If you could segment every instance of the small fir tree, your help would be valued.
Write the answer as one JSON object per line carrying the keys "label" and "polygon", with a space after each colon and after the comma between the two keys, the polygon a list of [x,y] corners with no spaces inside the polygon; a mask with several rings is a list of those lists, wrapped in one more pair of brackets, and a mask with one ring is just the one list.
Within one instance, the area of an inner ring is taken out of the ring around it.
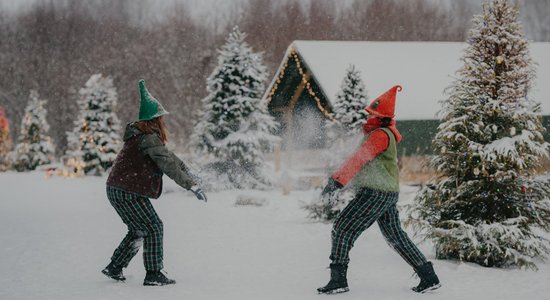
{"label": "small fir tree", "polygon": [[541,229],[550,231],[550,184],[532,177],[540,158],[548,155],[550,145],[544,142],[540,103],[528,96],[535,73],[529,53],[529,48],[517,19],[519,11],[504,0],[495,0],[483,5],[483,14],[473,17],[474,26],[469,33],[468,46],[462,59],[464,65],[458,72],[458,77],[448,89],[449,98],[443,102],[442,121],[433,142],[435,153],[432,163],[440,174],[428,187],[421,190],[417,196],[408,221],[423,235],[434,242],[437,258],[456,259],[477,263],[481,265],[501,267],[514,266],[535,268],[536,259],[543,258],[550,253],[550,242],[539,234]]}
{"label": "small fir tree", "polygon": [[12,141],[11,137],[10,132],[9,122],[5,114],[4,108],[0,106],[0,171],[5,171],[9,168],[10,164],[9,154],[11,150],[12,145]]}
{"label": "small fir tree", "polygon": [[352,134],[361,131],[362,125],[366,119],[367,113],[364,108],[367,106],[367,95],[364,84],[361,78],[360,73],[352,64],[346,71],[346,75],[342,82],[340,91],[336,94],[336,100],[334,104],[333,111],[335,119],[342,125],[346,132],[348,132]]}
{"label": "small fir tree", "polygon": [[68,167],[69,173],[76,175],[101,175],[107,171],[112,165],[115,159],[121,144],[121,139],[119,135],[120,129],[120,122],[114,110],[117,104],[117,93],[112,81],[111,77],[104,77],[100,74],[94,74],[86,83],[84,87],[80,89],[78,103],[80,110],[73,131],[68,133],[68,149],[66,155],[66,167]]}
{"label": "small fir tree", "polygon": [[[227,187],[246,188],[255,188],[268,186],[272,183],[263,172],[265,165],[264,153],[271,150],[274,142],[279,139],[272,134],[276,128],[276,123],[267,111],[267,106],[260,101],[264,90],[264,82],[267,76],[266,69],[262,61],[262,54],[254,53],[251,48],[245,41],[246,35],[235,27],[219,51],[218,65],[207,80],[207,86],[208,96],[202,100],[202,109],[200,113],[199,122],[195,127],[192,137],[192,142],[195,147],[197,154],[206,158],[210,170],[214,171],[217,181],[223,181],[227,182]],[[225,181],[220,176],[226,176]],[[224,185],[220,182],[217,186]]]}
{"label": "small fir tree", "polygon": [[47,111],[45,108],[46,100],[39,100],[39,95],[37,91],[31,90],[28,103],[21,123],[20,132],[14,152],[13,163],[13,167],[19,172],[26,171],[35,170],[38,166],[51,163],[54,156],[54,147],[51,139],[47,134],[49,130],[49,125],[46,119]]}

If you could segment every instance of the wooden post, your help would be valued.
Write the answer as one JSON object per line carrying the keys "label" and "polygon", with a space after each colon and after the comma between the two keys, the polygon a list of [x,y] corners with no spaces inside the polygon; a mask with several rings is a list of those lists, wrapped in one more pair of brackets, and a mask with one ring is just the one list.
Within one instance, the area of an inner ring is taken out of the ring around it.
{"label": "wooden post", "polygon": [[280,171],[281,167],[281,143],[277,143],[275,146],[274,152],[275,158],[275,172],[277,173]]}

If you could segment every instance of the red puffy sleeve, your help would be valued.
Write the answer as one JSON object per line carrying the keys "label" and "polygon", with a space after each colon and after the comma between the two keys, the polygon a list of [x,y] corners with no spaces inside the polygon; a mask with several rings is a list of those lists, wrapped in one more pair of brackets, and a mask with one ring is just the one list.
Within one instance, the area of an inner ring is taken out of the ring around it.
{"label": "red puffy sleeve", "polygon": [[389,144],[389,136],[382,130],[376,130],[369,134],[367,138],[355,153],[349,157],[331,177],[338,182],[345,186],[366,164],[388,148]]}

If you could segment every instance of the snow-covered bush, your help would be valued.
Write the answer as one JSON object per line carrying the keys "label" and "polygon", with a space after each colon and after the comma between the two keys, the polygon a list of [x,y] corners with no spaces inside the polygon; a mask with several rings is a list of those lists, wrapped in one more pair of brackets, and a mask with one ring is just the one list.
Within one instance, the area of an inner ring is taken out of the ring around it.
{"label": "snow-covered bush", "polygon": [[261,197],[250,195],[238,195],[236,200],[235,202],[235,206],[255,206],[259,207],[267,205],[268,203],[267,199],[263,197]]}
{"label": "snow-covered bush", "polygon": [[86,83],[84,87],[80,89],[79,93],[80,97],[78,103],[80,109],[79,114],[75,122],[75,127],[72,132],[67,132],[68,148],[65,157],[65,166],[70,174],[81,175],[101,175],[107,171],[112,165],[121,146],[121,139],[119,135],[120,129],[120,122],[115,112],[117,101],[117,92],[110,77],[104,77],[100,74],[94,74]]}
{"label": "snow-covered bush", "polygon": [[195,127],[192,137],[192,143],[200,159],[204,161],[205,165],[203,172],[210,173],[210,180],[213,188],[221,189],[226,188],[263,188],[271,186],[272,182],[267,174],[264,153],[273,149],[273,145],[278,139],[273,133],[277,125],[273,118],[269,115],[265,103],[260,102],[264,89],[264,82],[267,75],[261,54],[252,52],[251,48],[245,41],[246,35],[235,28],[230,34],[226,42],[219,51],[218,65],[208,79],[207,84],[208,96],[202,100],[202,106],[198,123]]}
{"label": "snow-covered bush", "polygon": [[303,206],[302,208],[308,211],[311,219],[322,221],[333,221],[338,215],[349,203],[354,198],[355,194],[352,189],[344,188],[346,189],[338,190],[331,194],[329,194],[316,198],[309,203]]}
{"label": "snow-covered bush", "polygon": [[440,175],[419,192],[411,209],[408,223],[414,226],[420,235],[434,242],[437,258],[463,260],[477,263],[481,265],[502,267],[513,266],[536,268],[535,261],[550,255],[550,243],[540,231],[550,231],[550,187],[548,182],[531,177],[541,158],[549,155],[550,145],[544,142],[540,103],[529,96],[535,72],[526,41],[517,18],[519,13],[516,8],[505,0],[495,0],[483,5],[483,14],[474,17],[474,25],[469,33],[468,46],[462,59],[464,65],[458,72],[458,77],[448,89],[448,98],[443,102],[442,121],[433,142],[435,155],[431,163]]}
{"label": "snow-covered bush", "polygon": [[40,100],[37,91],[31,90],[28,103],[21,123],[20,132],[13,155],[13,167],[18,171],[26,171],[35,170],[37,166],[49,164],[54,157],[54,147],[51,139],[48,135],[49,125],[46,119],[47,111],[45,107],[46,101]]}

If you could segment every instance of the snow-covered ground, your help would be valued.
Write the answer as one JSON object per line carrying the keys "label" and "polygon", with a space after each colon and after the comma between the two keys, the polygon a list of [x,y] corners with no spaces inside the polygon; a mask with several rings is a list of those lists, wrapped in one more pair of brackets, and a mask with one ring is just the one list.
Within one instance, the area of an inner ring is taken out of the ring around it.
{"label": "snow-covered ground", "polygon": [[[108,262],[112,252],[125,233],[125,227],[107,201],[104,190],[105,178],[92,178],[69,179],[58,177],[46,178],[43,172],[23,173],[0,173],[0,300],[32,299],[156,299],[323,299],[328,296],[337,299],[533,299],[550,299],[550,263],[540,263],[540,271],[506,270],[484,268],[473,264],[434,260],[434,253],[429,244],[420,247],[434,263],[443,285],[441,289],[428,294],[414,294],[409,288],[417,283],[410,268],[385,243],[376,225],[361,236],[351,254],[352,262],[349,271],[350,293],[333,296],[317,295],[315,289],[328,281],[329,272],[330,225],[310,221],[301,206],[319,195],[319,190],[292,192],[285,197],[281,192],[237,191],[209,193],[209,202],[205,204],[196,200],[193,195],[178,188],[171,182],[167,182],[164,195],[153,203],[165,224],[165,267],[169,276],[177,280],[177,285],[164,287],[143,287],[142,282],[145,273],[140,252],[125,272],[128,279],[125,283],[115,283],[99,272]],[[235,200],[240,195],[264,198],[269,202],[264,206],[234,206]],[[400,203],[411,201],[416,188],[403,185]]]}

